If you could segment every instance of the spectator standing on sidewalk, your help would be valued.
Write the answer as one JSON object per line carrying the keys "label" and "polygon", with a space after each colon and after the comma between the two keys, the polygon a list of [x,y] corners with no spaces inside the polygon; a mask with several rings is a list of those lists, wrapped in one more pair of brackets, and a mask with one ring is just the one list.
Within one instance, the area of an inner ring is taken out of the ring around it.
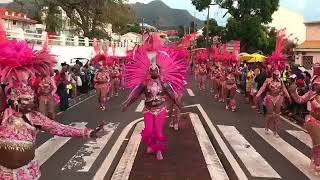
{"label": "spectator standing on sidewalk", "polygon": [[[266,70],[263,66],[260,71],[260,72],[261,73],[256,76],[255,81],[257,85],[257,91],[259,91],[261,87],[262,87],[264,83],[267,78],[267,75]],[[263,103],[265,96],[266,96],[266,92],[265,92],[263,93],[262,93],[258,100],[258,105],[259,113],[264,114],[265,116],[266,112],[266,109]]]}
{"label": "spectator standing on sidewalk", "polygon": [[56,82],[57,88],[57,93],[60,98],[60,102],[59,106],[61,111],[64,111],[68,109],[69,107],[69,103],[68,98],[69,98],[66,86],[67,86],[68,83],[67,72],[68,65],[66,63],[62,63],[62,68],[60,72],[57,71],[55,72],[56,74],[54,78]]}

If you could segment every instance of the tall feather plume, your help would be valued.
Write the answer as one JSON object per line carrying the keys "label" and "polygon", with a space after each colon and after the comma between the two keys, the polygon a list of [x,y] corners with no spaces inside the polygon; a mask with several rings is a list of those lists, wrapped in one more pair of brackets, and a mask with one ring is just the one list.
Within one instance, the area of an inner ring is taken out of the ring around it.
{"label": "tall feather plume", "polygon": [[3,21],[0,16],[0,42],[8,41],[7,40],[7,39],[4,23]]}
{"label": "tall feather plume", "polygon": [[126,70],[124,74],[125,78],[125,86],[128,88],[133,88],[139,84],[144,82],[148,77],[148,72],[150,65],[150,61],[147,55],[147,51],[146,51],[142,48],[137,48],[136,53],[135,51],[135,56],[131,61],[131,62],[126,65]]}

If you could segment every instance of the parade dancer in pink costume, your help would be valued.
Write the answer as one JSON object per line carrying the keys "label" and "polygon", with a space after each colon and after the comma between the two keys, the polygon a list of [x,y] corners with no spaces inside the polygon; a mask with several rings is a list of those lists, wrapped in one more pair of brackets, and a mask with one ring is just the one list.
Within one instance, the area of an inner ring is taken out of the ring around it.
{"label": "parade dancer in pink costume", "polygon": [[291,103],[291,98],[280,76],[280,72],[278,69],[283,67],[282,64],[288,57],[281,53],[285,46],[285,35],[283,30],[278,31],[277,35],[276,48],[271,57],[267,59],[268,63],[272,64],[274,71],[271,78],[267,79],[256,95],[256,99],[260,99],[259,98],[263,92],[267,91],[267,95],[264,99],[264,103],[266,107],[267,111],[266,118],[266,133],[268,133],[268,130],[274,127],[274,133],[278,138],[278,134],[280,119],[281,109],[284,103],[284,98],[287,97]]}
{"label": "parade dancer in pink costume", "polygon": [[233,64],[238,62],[238,51],[237,47],[240,47],[240,42],[238,41],[234,41],[234,46],[233,51],[231,55],[228,55],[228,53],[226,50],[225,60],[223,60],[227,63],[226,68],[226,72],[225,76],[226,78],[225,82],[223,86],[224,89],[223,90],[224,98],[226,103],[226,107],[227,111],[231,106],[231,109],[234,113],[236,110],[236,92],[237,88],[236,79],[237,73],[236,68],[233,68]]}
{"label": "parade dancer in pink costume", "polygon": [[94,41],[94,48],[96,55],[95,57],[91,59],[90,64],[91,65],[99,65],[99,68],[94,77],[95,87],[99,104],[99,106],[102,111],[106,110],[106,106],[108,98],[108,94],[110,90],[111,85],[110,82],[110,76],[109,72],[107,68],[108,60],[108,48],[106,47],[104,53],[103,51],[103,55],[100,51],[100,47],[96,41]]}
{"label": "parade dancer in pink costume", "polygon": [[144,119],[145,127],[142,133],[142,140],[147,146],[147,153],[155,153],[158,160],[164,159],[162,153],[166,148],[167,139],[163,133],[166,117],[166,100],[165,96],[167,95],[180,107],[175,90],[182,89],[184,85],[183,81],[185,77],[181,70],[181,66],[184,69],[185,62],[176,61],[165,52],[160,50],[162,45],[159,34],[153,33],[146,39],[145,47],[137,50],[136,54],[131,63],[127,63],[125,75],[126,85],[128,87],[134,88],[127,99],[123,104],[123,111],[124,111],[143,94],[145,95],[145,100]]}
{"label": "parade dancer in pink costume", "polygon": [[205,90],[205,82],[207,75],[208,72],[207,71],[206,62],[205,61],[201,61],[200,63],[199,72],[199,89],[201,90]]}
{"label": "parade dancer in pink costume", "polygon": [[[169,123],[169,127],[175,129],[173,130],[178,131],[179,129],[179,125],[181,117],[181,109],[176,105],[174,101],[170,100],[170,97],[169,99]],[[189,63],[187,61],[189,56],[188,51],[187,53],[185,49],[177,49],[171,48],[171,52],[170,56],[175,58],[176,61],[180,61],[185,62],[185,66],[184,70],[182,65],[179,72],[182,73],[187,74],[188,64]],[[184,93],[185,87],[183,89],[177,90],[176,91],[179,104],[182,104],[182,98]],[[186,78],[184,81],[184,84],[186,87],[187,83]]]}
{"label": "parade dancer in pink costume", "polygon": [[[7,108],[4,113],[0,122],[0,180],[37,180],[40,176],[40,166],[36,160],[34,160],[35,154],[37,132],[44,131],[54,135],[69,137],[90,137],[95,138],[101,135],[103,127],[99,126],[96,130],[85,128],[77,128],[60,124],[48,118],[34,109],[34,103],[35,97],[34,92],[29,84],[36,71],[42,68],[51,71],[52,61],[46,61],[52,57],[46,51],[38,52],[33,51],[25,41],[14,41],[2,40],[0,43],[0,62],[1,82],[7,81],[9,83],[7,87],[6,92],[10,91],[8,98],[12,107]],[[0,30],[2,35],[5,32]]]}
{"label": "parade dancer in pink costume", "polygon": [[[56,104],[58,104],[60,100],[59,96],[56,93],[57,89],[56,84],[52,76],[53,76],[53,66],[56,62],[55,56],[51,55],[50,55],[49,51],[48,42],[48,38],[46,38],[42,50],[37,52],[36,53],[38,57],[38,61],[42,61],[40,62],[44,64],[43,66],[35,66],[36,70],[35,69],[36,78],[40,80],[38,84],[37,86],[36,84],[35,92],[37,92],[38,98],[38,111],[40,112],[51,119],[55,120],[56,116],[55,109]],[[44,58],[43,55],[48,55]]]}
{"label": "parade dancer in pink costume", "polygon": [[291,95],[295,102],[302,104],[309,102],[311,103],[311,109],[310,114],[305,117],[305,122],[304,124],[305,128],[308,132],[312,140],[312,145],[313,143],[311,158],[310,168],[315,171],[316,175],[320,175],[320,76],[315,76],[313,80],[312,81],[312,90],[311,90],[302,96],[299,96],[297,90],[295,89],[290,89]]}
{"label": "parade dancer in pink costume", "polygon": [[230,67],[228,67],[226,73],[226,79],[223,92],[224,93],[224,97],[226,104],[226,110],[228,110],[231,106],[231,109],[234,113],[236,110],[236,92],[237,88],[236,81],[236,77],[234,71],[234,69]]}
{"label": "parade dancer in pink costume", "polygon": [[57,88],[55,82],[52,77],[48,76],[45,76],[41,81],[39,84],[38,92],[39,96],[39,106],[38,110],[44,115],[54,120],[56,119],[56,115],[55,110],[56,104],[58,104],[60,100],[56,93]]}
{"label": "parade dancer in pink costume", "polygon": [[117,98],[119,91],[120,87],[120,83],[121,73],[119,65],[118,65],[115,60],[114,62],[110,69],[111,72],[110,72],[112,83],[112,95],[116,96]]}

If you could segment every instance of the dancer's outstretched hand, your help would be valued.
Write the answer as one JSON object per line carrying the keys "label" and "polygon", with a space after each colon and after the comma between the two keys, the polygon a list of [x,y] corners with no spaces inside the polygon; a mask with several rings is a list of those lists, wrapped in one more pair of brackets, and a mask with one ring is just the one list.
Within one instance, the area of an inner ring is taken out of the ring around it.
{"label": "dancer's outstretched hand", "polygon": [[107,123],[106,122],[102,122],[99,126],[90,133],[90,137],[93,138],[99,138],[105,135],[104,127]]}

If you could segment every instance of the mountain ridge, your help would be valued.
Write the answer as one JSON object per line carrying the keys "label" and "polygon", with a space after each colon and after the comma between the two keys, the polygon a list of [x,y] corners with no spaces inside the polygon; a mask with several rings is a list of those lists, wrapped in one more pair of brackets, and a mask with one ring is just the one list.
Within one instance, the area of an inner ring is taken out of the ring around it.
{"label": "mountain ridge", "polygon": [[203,27],[203,21],[192,16],[187,10],[181,9],[175,9],[170,7],[160,0],[156,0],[148,3],[147,4],[139,2],[129,5],[132,7],[136,14],[138,19],[140,19],[144,18],[144,22],[148,24],[156,27],[160,29],[162,29],[166,27],[175,27],[180,26],[180,25],[189,27],[191,22],[194,21],[197,26],[199,27]]}

